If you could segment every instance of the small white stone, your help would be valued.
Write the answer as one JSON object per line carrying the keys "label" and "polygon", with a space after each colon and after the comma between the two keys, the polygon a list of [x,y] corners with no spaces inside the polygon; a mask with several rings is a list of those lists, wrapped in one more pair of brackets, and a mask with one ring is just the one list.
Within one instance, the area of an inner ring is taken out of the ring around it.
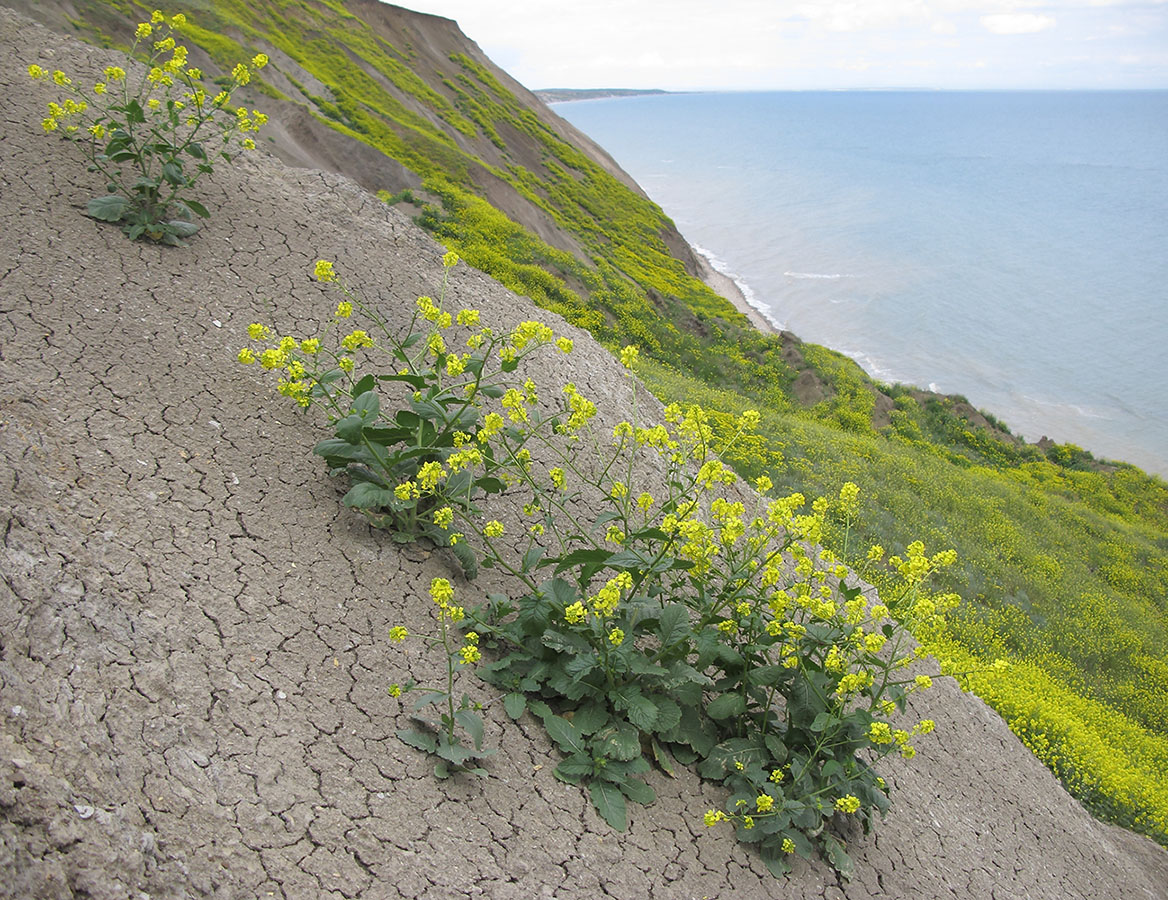
{"label": "small white stone", "polygon": [[75,804],[74,808],[78,815],[82,819],[89,819],[94,815],[95,809],[93,806],[84,804]]}
{"label": "small white stone", "polygon": [[286,699],[287,695],[283,690],[279,690],[276,695],[278,699]]}

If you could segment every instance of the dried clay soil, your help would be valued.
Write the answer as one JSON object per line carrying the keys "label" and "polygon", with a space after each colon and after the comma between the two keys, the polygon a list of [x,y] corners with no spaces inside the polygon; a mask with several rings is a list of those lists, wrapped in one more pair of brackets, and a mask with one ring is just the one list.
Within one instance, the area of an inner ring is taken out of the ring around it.
{"label": "dried clay soil", "polygon": [[[1135,898],[1165,897],[1168,852],[1139,837],[1091,818],[982,703],[945,680],[918,698],[913,713],[939,723],[914,760],[887,764],[894,810],[873,836],[850,835],[857,877],[844,884],[823,864],[802,862],[780,882],[727,830],[705,829],[700,814],[723,796],[688,773],[652,777],[660,801],[632,809],[628,833],[616,834],[597,817],[580,790],[552,778],[556,755],[535,721],[509,722],[498,703],[488,705],[488,740],[500,747],[488,779],[433,780],[428,760],[392,736],[408,721],[388,682],[434,674],[434,660],[386,639],[389,626],[429,627],[428,580],[454,574],[443,554],[394,545],[338,504],[339,490],[309,451],[322,434],[320,418],[292,411],[259,372],[234,361],[249,321],[274,322],[281,333],[313,334],[328,318],[337,298],[308,277],[317,258],[333,258],[357,289],[395,321],[441,281],[440,249],[403,216],[339,176],[289,168],[259,154],[214,174],[202,197],[215,216],[186,249],[129,244],[115,228],[86,219],[79,210],[98,189],[77,148],[39,129],[52,86],[29,83],[23,72],[31,61],[84,77],[117,60],[0,10],[0,525],[0,896],[23,898],[663,898]],[[626,414],[630,387],[614,360],[590,340],[463,265],[451,278],[454,303],[479,306],[497,326],[539,316],[575,339],[577,351],[539,366],[545,390],[572,379],[587,396],[605,399],[602,428]],[[455,587],[467,599],[510,585],[486,578]],[[490,690],[466,678],[474,696],[490,702]]]}

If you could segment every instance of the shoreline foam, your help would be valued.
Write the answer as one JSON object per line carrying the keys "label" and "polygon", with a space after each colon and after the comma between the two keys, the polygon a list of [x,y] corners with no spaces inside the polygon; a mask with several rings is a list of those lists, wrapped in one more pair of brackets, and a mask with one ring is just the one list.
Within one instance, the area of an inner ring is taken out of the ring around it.
{"label": "shoreline foam", "polygon": [[717,258],[704,248],[690,244],[691,248],[699,266],[701,280],[717,293],[725,298],[740,312],[744,314],[755,328],[762,332],[777,335],[783,331],[782,326],[767,315],[761,307],[752,302],[752,293],[730,273],[719,268]]}

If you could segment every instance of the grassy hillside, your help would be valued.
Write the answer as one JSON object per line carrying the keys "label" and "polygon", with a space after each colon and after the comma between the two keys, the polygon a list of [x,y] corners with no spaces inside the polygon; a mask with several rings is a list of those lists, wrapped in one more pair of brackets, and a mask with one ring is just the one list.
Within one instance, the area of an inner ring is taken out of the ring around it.
{"label": "grassy hillside", "polygon": [[[497,69],[447,21],[405,13],[365,0],[199,0],[162,9],[191,16],[190,43],[201,48],[209,71],[263,51],[274,59],[254,102],[281,118],[299,117],[324,133],[355,141],[354,175],[390,202],[410,204],[419,223],[473,265],[593,333],[610,347],[633,342],[641,347],[644,379],[663,400],[696,401],[727,413],[755,406],[764,412],[765,441],[735,463],[753,475],[767,470],[778,485],[808,494],[834,494],[847,479],[862,486],[865,508],[853,558],[877,542],[893,554],[919,538],[933,551],[953,546],[961,557],[947,587],[962,598],[942,628],[921,636],[965,683],[998,709],[1028,746],[1098,813],[1168,843],[1168,518],[1168,485],[1128,465],[1103,463],[1070,444],[1041,449],[1014,439],[1005,427],[961,400],[875,383],[855,364],[830,350],[751,330],[745,318],[695,277],[692,258],[669,219],[601,156]],[[121,46],[150,6],[128,0],[81,0],[60,9],[80,37]]]}

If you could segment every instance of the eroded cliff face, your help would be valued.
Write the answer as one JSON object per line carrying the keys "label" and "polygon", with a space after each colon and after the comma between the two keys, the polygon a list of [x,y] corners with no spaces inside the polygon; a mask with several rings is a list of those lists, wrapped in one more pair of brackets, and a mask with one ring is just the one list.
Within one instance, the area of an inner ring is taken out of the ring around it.
{"label": "eroded cliff face", "polygon": [[[218,75],[231,68],[227,50],[235,44],[242,59],[261,51],[273,60],[262,76],[270,89],[240,95],[272,116],[263,136],[269,149],[289,165],[345,174],[372,192],[418,189],[437,158],[464,175],[478,194],[550,245],[590,263],[588,253],[571,231],[562,227],[539,193],[522,185],[578,176],[547,152],[547,141],[562,141],[643,199],[643,191],[600,146],[552,111],[539,98],[497,66],[451,20],[369,0],[346,0],[343,13],[315,0],[300,3],[260,0],[245,5],[225,1],[189,10],[191,21],[211,34],[193,30],[186,35],[194,63]],[[149,6],[122,11],[103,0],[10,0],[8,5],[54,29],[100,43],[129,46],[137,22],[148,16]],[[700,273],[688,243],[664,217],[659,236],[692,275]],[[488,116],[484,103],[506,105],[509,114],[502,120]],[[295,33],[286,44],[271,36]],[[351,104],[350,92],[364,101]]]}

